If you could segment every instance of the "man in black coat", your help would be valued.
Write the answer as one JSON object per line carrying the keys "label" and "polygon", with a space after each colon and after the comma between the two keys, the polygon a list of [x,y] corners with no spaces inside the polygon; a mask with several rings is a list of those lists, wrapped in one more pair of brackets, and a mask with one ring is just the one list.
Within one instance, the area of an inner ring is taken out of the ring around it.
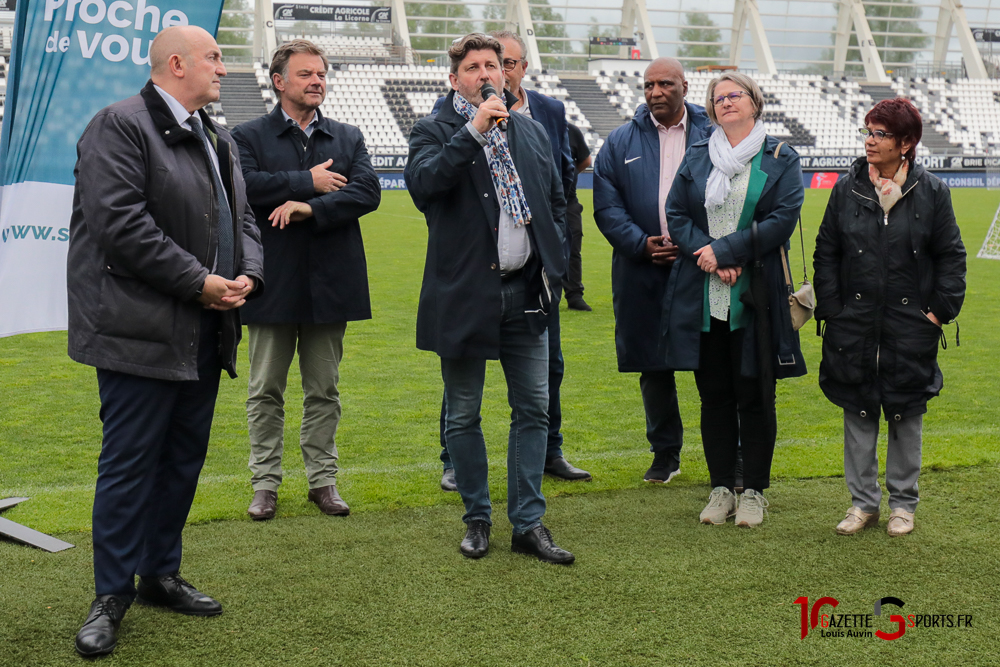
{"label": "man in black coat", "polygon": [[[567,199],[567,245],[568,269],[572,269],[572,252],[574,244],[579,258],[579,236],[575,236],[571,224],[575,215],[576,222],[580,223],[581,208],[575,197],[577,174],[570,151],[568,129],[563,103],[534,91],[527,91],[521,86],[528,64],[524,56],[526,48],[518,33],[503,30],[489,33],[503,45],[503,63],[506,89],[517,99],[509,109],[538,121],[546,131],[551,146],[553,164],[560,171],[564,193]],[[563,441],[560,390],[565,371],[565,366],[561,348],[559,309],[554,307],[550,311],[548,324],[549,350],[549,422],[545,469],[545,473],[564,480],[590,481],[592,477],[589,472],[572,465],[565,457],[562,450]],[[453,467],[448,453],[444,430],[444,405],[440,424],[441,458],[444,468],[441,485],[445,491],[456,491]],[[435,105],[432,113],[438,113],[447,98],[441,97]],[[559,292],[562,285],[554,285],[555,291]],[[579,292],[582,303],[582,284]]]}
{"label": "man in black coat", "polygon": [[274,517],[281,478],[284,423],[284,395],[289,367],[298,348],[304,398],[300,443],[309,485],[308,497],[327,515],[348,515],[349,507],[336,490],[337,454],[335,439],[341,408],[337,384],[347,322],[371,318],[367,271],[359,218],[377,209],[381,196],[380,184],[370,161],[360,129],[322,117],[318,109],[326,97],[327,60],[320,49],[307,40],[296,40],[279,47],[271,61],[270,74],[279,103],[270,114],[238,126],[233,133],[240,150],[248,197],[260,228],[270,287],[269,293],[244,313],[249,333],[250,374],[247,407],[254,497],[247,512],[257,521]]}
{"label": "man in black coat", "polygon": [[544,129],[535,121],[506,108],[517,100],[512,96],[483,98],[481,87],[488,82],[495,91],[503,91],[502,45],[495,38],[475,33],[456,41],[449,50],[452,89],[439,113],[419,121],[411,131],[409,161],[404,175],[413,201],[426,217],[429,235],[417,320],[417,347],[440,355],[445,399],[445,430],[458,488],[465,505],[467,530],[460,552],[474,559],[487,554],[491,520],[486,449],[480,424],[480,412],[487,359],[500,359],[507,381],[512,420],[508,449],[508,514],[513,526],[512,551],[534,555],[543,561],[570,564],[574,555],[556,546],[541,520],[546,505],[541,490],[548,426],[548,355],[547,326],[550,309],[557,307],[551,285],[558,285],[565,271],[565,203],[560,172],[552,165],[550,144]]}
{"label": "man in black coat", "polygon": [[214,124],[201,109],[219,98],[220,78],[227,74],[219,47],[208,32],[195,26],[175,26],[161,31],[150,46],[151,80],[139,94],[100,110],[80,137],[67,266],[70,358],[96,367],[103,435],[93,509],[95,600],[75,642],[78,653],[90,657],[113,652],[121,620],[133,600],[193,616],[221,615],[222,606],[180,577],[182,534],[207,450],[221,370],[235,377],[236,348],[242,332],[237,308],[262,291],[262,256],[258,231],[246,200],[238,156],[229,133]]}

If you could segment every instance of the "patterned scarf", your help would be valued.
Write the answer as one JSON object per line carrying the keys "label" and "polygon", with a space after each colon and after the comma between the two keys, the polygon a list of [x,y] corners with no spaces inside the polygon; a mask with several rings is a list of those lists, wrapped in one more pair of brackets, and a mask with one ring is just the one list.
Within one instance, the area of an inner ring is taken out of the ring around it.
{"label": "patterned scarf", "polygon": [[[506,135],[495,125],[483,135],[488,140],[486,151],[493,183],[499,195],[503,209],[513,218],[516,227],[530,223],[531,213],[523,191],[522,185],[511,156]],[[456,92],[454,96],[454,107],[457,113],[470,122],[475,116],[478,109]]]}
{"label": "patterned scarf", "polygon": [[887,217],[890,210],[902,197],[901,187],[907,179],[909,167],[905,158],[893,178],[881,178],[878,169],[873,165],[869,165],[868,171],[870,179],[878,194],[880,206],[883,210],[887,223]]}

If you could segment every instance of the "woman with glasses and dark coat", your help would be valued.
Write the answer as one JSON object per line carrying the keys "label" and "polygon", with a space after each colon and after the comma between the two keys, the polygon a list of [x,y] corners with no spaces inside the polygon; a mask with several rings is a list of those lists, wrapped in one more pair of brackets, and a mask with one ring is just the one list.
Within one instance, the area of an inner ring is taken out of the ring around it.
{"label": "woman with glasses and dark coat", "polygon": [[[755,527],[763,521],[776,435],[774,378],[805,375],[797,332],[792,327],[779,252],[794,231],[804,197],[799,154],[765,133],[762,121],[763,97],[757,84],[744,74],[729,72],[710,82],[706,110],[716,129],[709,139],[690,145],[667,197],[666,210],[672,241],[680,248],[665,294],[664,334],[667,366],[679,370],[693,370],[701,401],[701,434],[713,490],[699,521],[720,526],[735,514],[737,526]],[[737,501],[735,473],[738,447],[743,451],[743,491]],[[759,322],[756,311],[745,303],[750,290],[768,315]],[[764,270],[750,269],[755,259],[754,229]]]}
{"label": "woman with glasses and dark coat", "polygon": [[944,380],[936,360],[939,341],[944,341],[941,326],[957,317],[965,295],[966,255],[946,184],[913,161],[923,131],[919,111],[906,99],[890,99],[877,103],[865,118],[866,127],[861,129],[866,153],[834,187],[817,238],[814,259],[814,277],[817,300],[816,319],[825,321],[819,384],[828,399],[844,410],[845,476],[853,504],[835,530],[846,536],[878,524],[881,497],[876,446],[882,412],[888,422],[888,448],[885,470],[891,512],[886,531],[893,537],[913,531],[921,462],[922,420],[929,399],[939,394]]}

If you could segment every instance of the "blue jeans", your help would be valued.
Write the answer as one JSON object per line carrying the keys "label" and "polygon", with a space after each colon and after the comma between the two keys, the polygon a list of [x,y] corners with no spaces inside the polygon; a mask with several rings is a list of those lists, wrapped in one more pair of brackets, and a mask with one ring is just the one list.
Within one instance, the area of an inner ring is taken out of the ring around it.
{"label": "blue jeans", "polygon": [[[550,312],[547,331],[549,352],[548,379],[549,393],[548,413],[549,415],[546,456],[546,462],[563,456],[562,446],[560,389],[564,374],[564,359],[561,351],[559,309],[554,303]],[[440,440],[441,448],[440,457],[445,471],[453,468],[445,437],[445,411],[443,398],[440,420]]]}
{"label": "blue jeans", "polygon": [[[547,331],[540,336],[531,334],[524,315],[524,283],[521,277],[502,284],[502,310],[500,340],[500,359],[507,384],[511,416],[507,461],[508,515],[515,534],[525,533],[539,525],[545,510],[545,500],[541,491],[548,427],[548,348]],[[483,520],[492,523],[488,479],[488,464],[486,447],[481,427],[481,408],[486,366],[486,359],[442,359],[441,364],[444,389],[445,435],[455,472],[456,483],[466,509],[462,521]]]}

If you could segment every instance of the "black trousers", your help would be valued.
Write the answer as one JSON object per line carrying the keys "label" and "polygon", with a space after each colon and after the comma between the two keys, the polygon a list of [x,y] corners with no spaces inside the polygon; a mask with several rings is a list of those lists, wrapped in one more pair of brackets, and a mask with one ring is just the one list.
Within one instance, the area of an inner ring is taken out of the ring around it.
{"label": "black trousers", "polygon": [[157,576],[179,571],[181,560],[181,535],[191,506],[207,450],[222,366],[219,355],[220,317],[217,311],[205,311],[202,317],[198,359],[198,381],[167,381],[101,369],[97,370],[103,427],[103,438],[92,518],[96,595],[112,594],[135,598],[134,575]]}
{"label": "black trousers", "polygon": [[646,419],[646,432],[651,452],[658,456],[668,456],[679,462],[680,453],[683,441],[683,427],[678,402],[674,371],[645,371],[640,374],[640,386]]}
{"label": "black trousers", "polygon": [[582,282],[582,257],[581,253],[583,232],[582,216],[583,208],[575,194],[568,199],[566,211],[566,222],[570,243],[570,258],[566,277],[563,282],[564,290],[567,298],[582,297],[584,290],[584,286]]}
{"label": "black trousers", "polygon": [[738,447],[742,447],[744,488],[760,492],[769,487],[770,472],[774,449],[776,416],[773,406],[765,408],[759,379],[743,377],[740,373],[744,332],[741,328],[730,332],[729,323],[712,318],[709,332],[701,333],[699,368],[694,373],[701,400],[701,434],[712,487],[723,486],[733,490]]}

